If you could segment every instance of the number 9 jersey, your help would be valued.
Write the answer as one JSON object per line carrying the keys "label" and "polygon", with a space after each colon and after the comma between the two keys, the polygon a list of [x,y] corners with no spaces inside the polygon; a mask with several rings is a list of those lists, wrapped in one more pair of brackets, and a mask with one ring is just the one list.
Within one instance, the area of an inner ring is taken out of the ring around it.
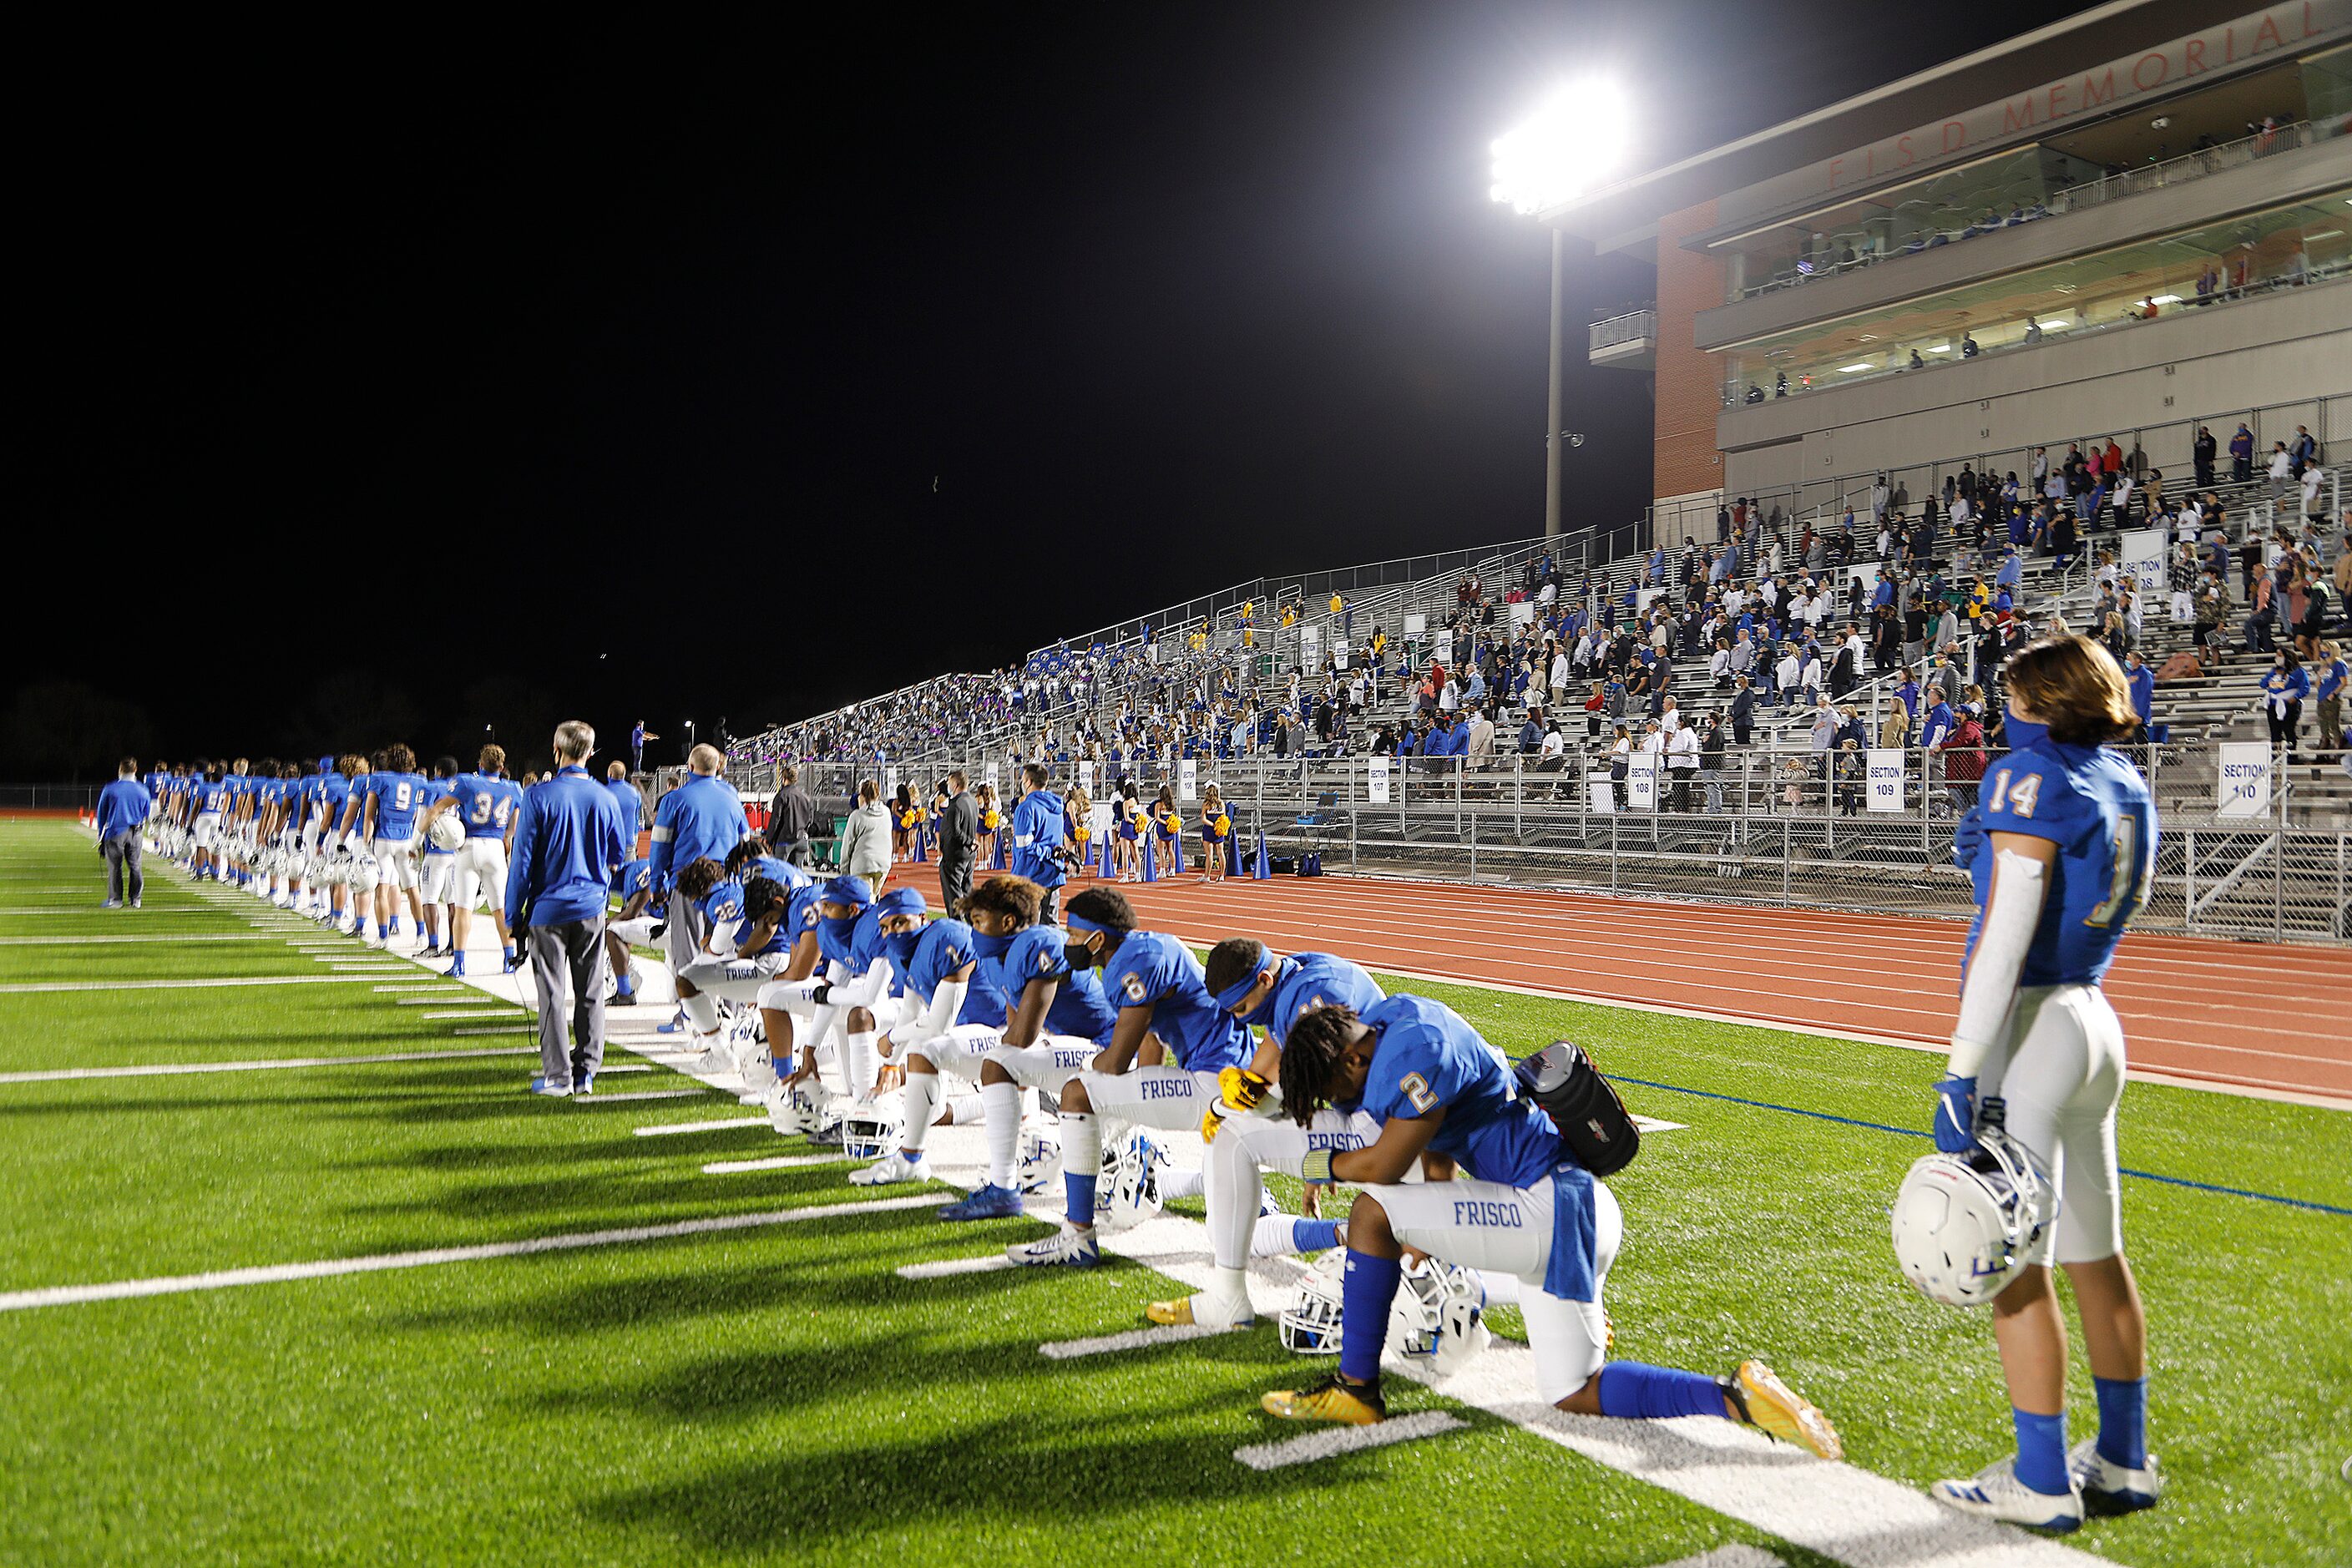
{"label": "number 9 jersey", "polygon": [[[2058,848],[2036,931],[2020,975],[2020,985],[2096,984],[2110,965],[2117,942],[2147,895],[2158,848],[2158,826],[2149,791],[2139,771],[2112,748],[2057,742],[2044,735],[2003,758],[1986,773],[1978,819],[1983,832],[2027,835],[2053,841]],[[1989,841],[1979,840],[1968,867],[1979,909],[1968,941],[1973,955],[1991,884],[1993,854]]]}

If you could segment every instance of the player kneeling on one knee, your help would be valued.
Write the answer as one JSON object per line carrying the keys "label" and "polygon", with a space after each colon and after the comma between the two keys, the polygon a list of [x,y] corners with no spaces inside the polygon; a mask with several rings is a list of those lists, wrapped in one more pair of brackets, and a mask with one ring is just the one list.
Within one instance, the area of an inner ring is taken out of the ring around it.
{"label": "player kneeling on one knee", "polygon": [[[1547,1111],[1518,1094],[1514,1078],[1482,1037],[1452,1009],[1426,998],[1400,994],[1359,1015],[1339,1005],[1306,1013],[1292,1026],[1282,1052],[1280,1087],[1286,1110],[1303,1124],[1327,1106],[1359,1109],[1380,1128],[1370,1148],[1310,1153],[1307,1176],[1362,1186],[1349,1218],[1343,1322],[1375,1326],[1388,1323],[1407,1247],[1445,1262],[1517,1276],[1524,1286],[1521,1301],[1541,1397],[1566,1411],[1644,1419],[1703,1414],[1748,1422],[1831,1459],[1843,1452],[1830,1420],[1753,1358],[1725,1377],[1626,1362],[1603,1365],[1607,1332],[1601,1291],[1622,1239],[1622,1216],[1612,1193],[1574,1159]],[[1276,1416],[1368,1425],[1385,1417],[1379,1367],[1384,1334],[1344,1332],[1339,1372],[1307,1389],[1266,1394],[1262,1405]],[[1433,1149],[1454,1158],[1465,1174],[1454,1181],[1402,1184],[1422,1152]]]}
{"label": "player kneeling on one knee", "polygon": [[[970,1054],[973,1043],[994,1038],[993,1026],[1003,1018],[992,992],[971,985],[976,965],[971,927],[959,919],[927,920],[922,899],[910,889],[884,893],[874,906],[886,955],[901,997],[900,1020],[880,1037],[882,1059],[904,1058],[906,1071],[899,1147],[851,1175],[853,1184],[874,1185],[929,1179],[930,1169],[924,1152],[928,1136],[943,1101],[942,1068],[967,1082],[978,1075],[978,1060]],[[952,1121],[981,1113],[976,1099],[949,1114]]]}

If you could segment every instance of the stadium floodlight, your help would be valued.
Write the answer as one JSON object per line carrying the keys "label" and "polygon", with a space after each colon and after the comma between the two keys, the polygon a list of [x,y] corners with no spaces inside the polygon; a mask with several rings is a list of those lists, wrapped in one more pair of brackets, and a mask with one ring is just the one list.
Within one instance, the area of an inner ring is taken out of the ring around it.
{"label": "stadium floodlight", "polygon": [[1621,167],[1629,146],[1632,114],[1624,94],[1615,82],[1596,77],[1564,86],[1542,103],[1525,123],[1493,141],[1490,197],[1526,216],[1557,207],[1601,183]]}

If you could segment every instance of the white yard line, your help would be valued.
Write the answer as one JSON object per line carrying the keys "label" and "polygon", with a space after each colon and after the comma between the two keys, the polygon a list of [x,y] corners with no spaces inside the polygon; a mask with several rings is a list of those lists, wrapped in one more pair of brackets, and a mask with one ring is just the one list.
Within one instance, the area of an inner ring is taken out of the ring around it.
{"label": "white yard line", "polygon": [[537,1024],[482,1027],[460,1027],[451,1031],[455,1037],[516,1035],[535,1035],[538,1031]]}
{"label": "white yard line", "polygon": [[779,1156],[751,1160],[707,1163],[700,1167],[703,1174],[727,1174],[800,1168],[840,1163],[845,1162],[846,1156],[835,1154]]}
{"label": "white yard line", "polygon": [[342,974],[220,978],[117,980],[95,982],[21,983],[0,984],[0,994],[70,993],[142,989],[181,989],[351,983],[366,977]]}
{"label": "white yard line", "polygon": [[[372,992],[377,994],[430,993],[454,994],[463,992],[466,988],[459,985],[425,983],[415,984],[378,984],[371,987]],[[412,1005],[403,1001],[402,1005]]]}
{"label": "white yard line", "polygon": [[1375,1426],[1328,1427],[1289,1439],[1244,1447],[1234,1450],[1234,1459],[1254,1469],[1265,1471],[1467,1429],[1468,1424],[1444,1411],[1421,1411],[1386,1420]]}
{"label": "white yard line", "polygon": [[160,917],[201,916],[210,918],[219,914],[220,910],[209,908],[158,908],[135,910],[105,910],[100,902],[94,901],[87,905],[46,907],[16,907],[0,908],[0,918],[21,916],[56,916],[94,914],[109,914],[127,921],[142,922]]}
{"label": "white yard line", "polygon": [[1696,1555],[1680,1558],[1670,1563],[1661,1564],[1657,1568],[1787,1568],[1781,1559],[1762,1548],[1743,1544],[1731,1544]]}
{"label": "white yard line", "polygon": [[632,1244],[885,1212],[937,1203],[936,1193],[919,1195],[721,1216],[649,1226],[556,1235],[517,1241],[247,1268],[194,1274],[0,1293],[0,1312],[163,1295],[194,1292],[534,1255],[583,1248]]}
{"label": "white yard line", "polygon": [[633,1130],[635,1136],[644,1137],[690,1134],[751,1127],[772,1128],[770,1121],[766,1116],[750,1116],[709,1121],[641,1126]]}
{"label": "white yard line", "polygon": [[1010,1258],[1001,1253],[902,1266],[894,1270],[898,1277],[909,1280],[920,1280],[973,1273],[992,1272],[1017,1267]]}
{"label": "white yard line", "polygon": [[476,1007],[472,1008],[424,1012],[416,1016],[427,1021],[465,1020],[478,1020],[495,1017],[526,1016],[522,1010],[510,1007]]}
{"label": "white yard line", "polygon": [[536,1054],[535,1047],[507,1047],[341,1057],[328,1057],[0,1072],[0,1085],[89,1079],[326,1068]]}
{"label": "white yard line", "polygon": [[698,1087],[690,1089],[643,1091],[609,1095],[600,1093],[589,1095],[580,1103],[620,1103],[683,1099],[698,1097],[707,1092],[706,1089]]}
{"label": "white yard line", "polygon": [[0,946],[30,945],[95,945],[168,942],[177,944],[210,942],[262,942],[271,941],[268,936],[239,933],[194,933],[176,934],[144,933],[130,934],[72,936],[18,936],[0,937]]}
{"label": "white yard line", "polygon": [[1101,1336],[1041,1343],[1038,1353],[1054,1360],[1072,1360],[1201,1338],[1238,1331],[1192,1324],[1158,1325]]}

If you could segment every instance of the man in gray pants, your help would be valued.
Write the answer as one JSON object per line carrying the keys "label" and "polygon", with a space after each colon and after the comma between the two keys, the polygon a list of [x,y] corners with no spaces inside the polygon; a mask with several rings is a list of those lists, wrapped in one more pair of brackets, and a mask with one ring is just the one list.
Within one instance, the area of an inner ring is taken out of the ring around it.
{"label": "man in gray pants", "polygon": [[[542,1071],[530,1084],[531,1093],[553,1097],[590,1094],[603,1056],[607,963],[603,938],[607,892],[614,871],[625,858],[634,828],[617,798],[588,775],[584,764],[594,747],[593,730],[575,720],[559,726],[553,742],[558,771],[526,792],[516,823],[505,909],[509,929],[523,936],[536,981]],[[568,1013],[572,1027],[569,1049],[564,1028]]]}
{"label": "man in gray pants", "polygon": [[96,815],[100,850],[109,867],[109,893],[104,908],[123,908],[127,888],[129,908],[139,909],[144,886],[141,862],[141,828],[152,812],[152,803],[146,786],[138,781],[136,759],[125,758],[120,763],[118,777],[100,793]]}

